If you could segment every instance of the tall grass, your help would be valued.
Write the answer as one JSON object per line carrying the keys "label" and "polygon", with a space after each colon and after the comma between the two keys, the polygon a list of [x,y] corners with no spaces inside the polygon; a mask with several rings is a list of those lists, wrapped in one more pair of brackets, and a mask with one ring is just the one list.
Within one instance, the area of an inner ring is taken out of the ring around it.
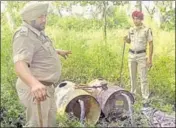
{"label": "tall grass", "polygon": [[[112,29],[107,31],[108,35],[107,36],[107,45],[103,40],[103,34],[101,29],[92,31],[93,30],[82,31],[68,30],[70,31],[60,30],[55,30],[51,27],[47,28],[49,35],[52,35],[55,47],[64,49],[71,50],[73,54],[66,60],[62,60],[63,65],[63,69],[62,78],[64,79],[68,79],[72,80],[76,82],[88,82],[95,78],[102,77],[110,81],[116,82],[119,77],[119,73],[121,65],[121,61],[123,44],[123,37],[128,31],[124,29]],[[158,94],[163,95],[164,92],[172,93],[166,97],[171,97],[167,100],[174,102],[174,98],[171,98],[175,95],[174,91],[175,79],[174,80],[175,74],[175,56],[174,51],[175,53],[174,40],[174,32],[167,32],[153,28],[152,27],[154,42],[153,67],[149,73],[149,81],[151,90]],[[127,66],[128,46],[127,44],[125,52],[124,64],[123,75],[123,79],[125,86],[128,90],[130,85],[129,79],[128,64]]]}

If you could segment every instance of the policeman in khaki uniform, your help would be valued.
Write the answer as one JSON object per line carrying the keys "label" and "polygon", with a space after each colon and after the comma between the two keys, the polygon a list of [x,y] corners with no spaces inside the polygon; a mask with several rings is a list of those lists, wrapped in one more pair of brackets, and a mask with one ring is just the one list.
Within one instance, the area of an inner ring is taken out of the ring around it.
{"label": "policeman in khaki uniform", "polygon": [[61,63],[58,55],[62,55],[65,59],[72,51],[60,50],[55,50],[52,44],[52,42],[49,38],[44,32],[48,7],[48,3],[40,2],[30,2],[25,5],[21,12],[23,23],[21,27],[16,31],[13,37],[13,59],[16,73],[18,76],[16,87],[20,101],[25,106],[26,112],[26,120],[27,122],[25,126],[28,127],[39,127],[39,120],[38,113],[37,104],[39,101],[41,105],[41,109],[43,124],[44,127],[52,127],[56,126],[56,105],[54,97],[54,84],[59,81],[61,73]]}
{"label": "policeman in khaki uniform", "polygon": [[[135,26],[130,28],[127,36],[124,37],[125,42],[129,43],[130,45],[128,61],[129,67],[130,76],[131,84],[131,91],[134,95],[136,92],[136,81],[137,69],[140,77],[141,86],[141,90],[142,94],[144,108],[148,106],[149,90],[149,88],[147,78],[147,71],[152,67],[152,63],[153,45],[153,40],[152,33],[151,29],[143,25],[142,21],[144,16],[143,17],[143,13],[139,11],[134,11],[132,14],[133,21],[135,25]],[[149,53],[148,58],[146,54],[147,43],[149,46]]]}

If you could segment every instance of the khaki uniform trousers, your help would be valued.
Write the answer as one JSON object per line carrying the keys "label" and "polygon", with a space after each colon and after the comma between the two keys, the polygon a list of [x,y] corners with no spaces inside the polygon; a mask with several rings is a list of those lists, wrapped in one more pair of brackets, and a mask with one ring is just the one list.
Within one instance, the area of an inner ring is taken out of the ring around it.
{"label": "khaki uniform trousers", "polygon": [[[26,114],[26,123],[25,127],[40,127],[39,119],[38,114],[37,104],[35,103],[34,103],[32,95],[30,94],[30,90],[29,86],[28,86],[23,82],[19,79],[18,78],[16,85],[17,92],[21,103],[25,106]],[[43,127],[56,127],[56,105],[54,97],[54,90],[55,92],[54,86],[46,86],[47,88],[47,92],[48,96],[46,100],[41,102],[41,111],[42,115]]]}
{"label": "khaki uniform trousers", "polygon": [[142,97],[144,102],[148,99],[149,95],[149,88],[147,78],[147,69],[148,71],[147,64],[147,60],[146,53],[144,53],[134,54],[129,52],[128,62],[130,75],[131,87],[131,93],[132,93],[136,94],[137,88],[136,89],[137,81],[137,71],[138,69],[139,77],[140,77],[141,89]]}

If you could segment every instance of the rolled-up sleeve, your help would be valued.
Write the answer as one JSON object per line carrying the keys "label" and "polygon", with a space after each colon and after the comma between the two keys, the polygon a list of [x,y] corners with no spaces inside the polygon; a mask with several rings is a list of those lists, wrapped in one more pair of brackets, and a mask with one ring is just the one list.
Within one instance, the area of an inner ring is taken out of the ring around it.
{"label": "rolled-up sleeve", "polygon": [[30,37],[20,37],[16,38],[13,42],[13,62],[15,63],[22,60],[23,61],[29,64],[30,65],[32,61],[33,56],[35,47],[33,43],[29,38]]}

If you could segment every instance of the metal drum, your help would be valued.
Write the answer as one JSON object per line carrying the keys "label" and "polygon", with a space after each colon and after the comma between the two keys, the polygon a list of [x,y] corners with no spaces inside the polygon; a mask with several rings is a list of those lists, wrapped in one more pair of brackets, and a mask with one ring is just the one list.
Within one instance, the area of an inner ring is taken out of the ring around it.
{"label": "metal drum", "polygon": [[84,119],[87,123],[94,124],[96,124],[99,119],[101,113],[101,109],[99,104],[93,96],[91,96],[91,94],[81,89],[75,89],[75,83],[69,82],[70,81],[65,81],[61,83],[56,87],[55,94],[56,98],[57,112],[58,114],[62,115],[66,112],[67,113],[71,113],[80,119],[82,118],[82,120]]}
{"label": "metal drum", "polygon": [[[108,85],[106,90],[102,88],[92,88],[91,92],[89,89],[89,92],[96,98],[100,105],[102,111],[106,118],[112,111],[117,111],[125,109],[125,110],[129,111],[131,107],[131,106],[129,105],[134,104],[134,98],[132,94],[128,91],[124,90],[124,89],[109,83],[107,81],[100,79],[96,79],[88,84],[89,87],[92,87],[99,86],[99,87],[104,84],[104,85],[106,84]],[[121,113],[120,111],[119,113]]]}

